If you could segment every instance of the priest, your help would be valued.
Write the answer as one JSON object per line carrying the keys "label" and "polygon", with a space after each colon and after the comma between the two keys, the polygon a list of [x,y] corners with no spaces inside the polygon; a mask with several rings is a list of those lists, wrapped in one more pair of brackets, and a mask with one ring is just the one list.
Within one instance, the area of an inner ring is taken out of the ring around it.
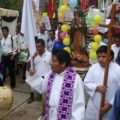
{"label": "priest", "polygon": [[[51,69],[53,70],[47,74],[44,80],[41,78],[37,79],[39,80],[35,82],[32,82],[31,87],[34,83],[34,89],[38,91],[40,93],[46,93],[46,105],[45,116],[45,120],[84,120],[85,105],[84,96],[83,84],[81,79],[80,77],[73,69],[70,65],[71,60],[70,56],[68,52],[62,49],[63,50],[56,50],[52,52]],[[26,81],[28,84],[31,82],[26,80]]]}

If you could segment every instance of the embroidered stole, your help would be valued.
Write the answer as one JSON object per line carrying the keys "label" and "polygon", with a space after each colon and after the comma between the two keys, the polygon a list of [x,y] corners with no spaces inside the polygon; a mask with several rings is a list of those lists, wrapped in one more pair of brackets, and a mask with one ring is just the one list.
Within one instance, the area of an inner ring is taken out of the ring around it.
{"label": "embroidered stole", "polygon": [[[71,116],[72,105],[73,97],[73,91],[75,80],[76,74],[74,70],[70,67],[68,67],[65,73],[63,82],[60,95],[59,105],[57,113],[57,120],[70,120]],[[50,96],[52,88],[53,82],[55,77],[55,73],[52,72],[49,77],[48,80],[47,90],[46,99],[46,105],[45,116],[45,120],[49,120],[49,108],[50,108],[49,104]]]}

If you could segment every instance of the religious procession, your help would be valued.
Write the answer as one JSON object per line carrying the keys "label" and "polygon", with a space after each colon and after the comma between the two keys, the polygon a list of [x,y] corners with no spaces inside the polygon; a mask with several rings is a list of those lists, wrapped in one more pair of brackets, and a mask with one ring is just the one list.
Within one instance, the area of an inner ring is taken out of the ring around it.
{"label": "religious procession", "polygon": [[27,120],[25,119],[34,120],[120,120],[120,0],[18,0],[1,0],[0,3],[0,76],[0,120]]}

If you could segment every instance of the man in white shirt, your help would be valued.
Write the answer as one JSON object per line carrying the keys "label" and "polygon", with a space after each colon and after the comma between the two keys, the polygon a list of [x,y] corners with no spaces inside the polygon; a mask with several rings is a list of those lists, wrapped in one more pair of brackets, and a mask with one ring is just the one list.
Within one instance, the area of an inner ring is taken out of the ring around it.
{"label": "man in white shirt", "polygon": [[16,45],[16,41],[13,40],[11,35],[9,34],[9,30],[7,26],[3,26],[5,27],[2,27],[2,34],[3,36],[1,40],[1,45],[3,52],[2,61],[5,67],[4,66],[3,79],[5,83],[6,73],[6,68],[8,67],[10,78],[11,82],[10,85],[12,89],[16,86],[15,73],[15,69],[14,71],[15,67],[15,58],[14,60],[16,51],[17,50]]}
{"label": "man in white shirt", "polygon": [[47,50],[51,52],[52,52],[55,41],[57,41],[55,38],[55,30],[49,30],[49,37],[47,41]]}
{"label": "man in white shirt", "polygon": [[21,27],[19,23],[16,27],[16,35],[13,36],[13,39],[15,39],[17,44],[18,52],[22,49],[27,49],[27,44],[26,46],[27,43],[25,41],[23,36],[20,31],[21,29]]}
{"label": "man in white shirt", "polygon": [[[24,83],[26,78],[25,74],[26,72],[26,63],[28,55],[28,50],[27,43],[25,41],[23,35],[20,33],[21,27],[19,23],[16,27],[16,35],[13,36],[13,40],[15,40],[17,44],[17,49],[18,51],[16,65],[17,65],[16,68],[16,73],[19,74],[19,60],[21,64],[22,62],[23,68],[23,72],[22,76],[23,80],[22,82]],[[22,60],[18,58],[22,58],[21,57],[20,55],[23,53],[25,57],[24,56]]]}
{"label": "man in white shirt", "polygon": [[70,67],[71,60],[70,56],[68,52],[62,49],[60,50],[56,50],[52,52],[52,56],[51,67],[52,71],[51,71],[46,75],[45,79],[39,78],[40,79],[36,79],[36,83],[31,80],[27,80],[25,81],[29,84],[36,90],[40,93],[46,93],[46,103],[45,120],[84,120],[85,104],[84,97],[84,93],[82,81],[79,75],[74,71],[72,67]]}
{"label": "man in white shirt", "polygon": [[[98,63],[92,65],[88,71],[84,80],[84,84],[86,92],[88,93],[90,97],[88,102],[85,116],[85,120],[98,120],[99,114],[99,109],[103,116],[103,120],[108,120],[110,116],[110,110],[113,104],[115,93],[120,86],[120,66],[114,62],[112,62],[114,55],[113,51],[111,49],[111,62],[109,64],[109,68],[108,79],[107,88],[104,86],[103,85],[104,76],[106,60],[107,50],[107,46],[101,46],[97,51]],[[101,94],[102,94],[105,93],[105,105],[100,109],[101,98]]]}
{"label": "man in white shirt", "polygon": [[58,35],[61,30],[61,26],[64,24],[60,22],[58,22],[57,26],[57,30],[55,31],[55,35],[56,39],[58,39]]}
{"label": "man in white shirt", "polygon": [[[34,77],[36,79],[40,77],[44,78],[44,77],[51,69],[50,65],[51,57],[51,53],[48,51],[47,50],[45,47],[45,43],[43,39],[37,39],[36,42],[36,48],[37,50],[33,56],[32,60],[33,58],[33,61],[34,67],[28,70],[27,74],[26,75],[26,79],[33,79],[34,81]],[[33,92],[32,90],[30,100],[27,102],[30,103],[33,101],[33,95],[34,97]]]}
{"label": "man in white shirt", "polygon": [[115,62],[118,55],[118,53],[120,49],[120,33],[116,33],[114,36],[115,43],[111,46],[112,51],[113,49],[114,55],[114,59],[113,59]]}
{"label": "man in white shirt", "polygon": [[45,24],[42,22],[40,25],[39,33],[37,35],[38,39],[43,39],[45,42],[45,47],[47,45],[48,35],[48,33],[45,28]]}

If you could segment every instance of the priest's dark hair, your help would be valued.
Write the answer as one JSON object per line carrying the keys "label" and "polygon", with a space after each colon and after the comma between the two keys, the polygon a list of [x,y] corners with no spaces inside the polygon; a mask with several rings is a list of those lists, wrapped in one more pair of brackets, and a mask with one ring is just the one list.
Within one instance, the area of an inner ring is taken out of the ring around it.
{"label": "priest's dark hair", "polygon": [[39,43],[43,46],[45,47],[45,41],[42,39],[36,39],[35,42],[36,44],[40,44]]}
{"label": "priest's dark hair", "polygon": [[64,49],[60,49],[58,50],[53,50],[52,53],[53,56],[57,56],[56,57],[60,64],[62,63],[66,63],[66,67],[70,66],[71,60],[70,54],[65,50]]}
{"label": "priest's dark hair", "polygon": [[[103,53],[107,54],[107,51],[108,47],[104,45],[102,46],[100,46],[97,51],[97,53],[96,51],[97,55],[100,53],[102,54]],[[112,61],[114,57],[114,53],[112,50],[110,52],[111,58]]]}

